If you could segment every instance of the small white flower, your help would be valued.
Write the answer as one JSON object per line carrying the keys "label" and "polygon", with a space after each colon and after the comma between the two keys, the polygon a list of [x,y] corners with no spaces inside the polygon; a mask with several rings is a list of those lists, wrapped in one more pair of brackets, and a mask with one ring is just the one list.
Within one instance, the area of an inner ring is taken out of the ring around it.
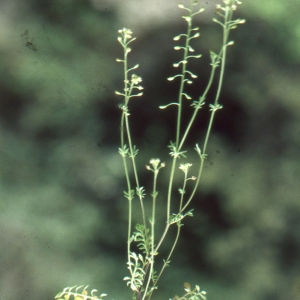
{"label": "small white flower", "polygon": [[134,85],[138,85],[141,81],[142,83],[142,78],[134,74],[132,74],[131,81]]}

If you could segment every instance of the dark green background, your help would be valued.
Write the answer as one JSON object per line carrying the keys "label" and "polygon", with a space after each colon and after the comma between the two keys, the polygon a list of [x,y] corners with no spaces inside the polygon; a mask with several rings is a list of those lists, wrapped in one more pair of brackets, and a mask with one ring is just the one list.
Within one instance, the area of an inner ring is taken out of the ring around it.
{"label": "dark green background", "polygon": [[[119,99],[113,92],[122,89],[122,66],[114,60],[122,57],[122,50],[117,40],[117,31],[125,26],[131,28],[138,39],[132,44],[133,50],[129,57],[131,66],[139,62],[140,68],[136,71],[143,79],[144,97],[132,101],[131,121],[133,134],[140,153],[137,159],[140,166],[142,184],[150,195],[151,177],[144,169],[150,158],[159,157],[168,164],[160,176],[162,184],[167,182],[169,162],[167,145],[174,137],[175,116],[172,108],[161,112],[157,106],[176,101],[177,85],[165,79],[177,73],[171,64],[179,59],[178,52],[173,51],[173,36],[185,31],[185,23],[180,17],[176,0],[141,1],[127,0],[106,1],[98,0],[27,1],[1,0],[0,5],[0,164],[0,290],[2,299],[51,299],[66,286],[89,284],[112,299],[129,299],[131,294],[122,278],[126,275],[126,234],[127,202],[122,196],[125,185],[121,160],[118,154],[119,140]],[[299,79],[300,43],[299,1],[259,0],[245,1],[236,13],[238,17],[246,18],[247,22],[231,33],[236,45],[230,48],[221,102],[225,108],[218,112],[208,150],[209,154],[200,188],[191,207],[195,208],[195,218],[186,218],[181,239],[170,266],[166,271],[154,299],[167,299],[183,292],[183,282],[198,284],[208,292],[208,299],[223,299],[255,300],[300,299],[300,184],[300,123]],[[195,19],[201,30],[201,38],[194,42],[194,48],[204,56],[190,67],[199,77],[189,92],[195,99],[204,90],[209,74],[209,50],[219,50],[220,27],[210,21],[214,14],[214,1],[201,1],[207,11]],[[201,118],[193,129],[186,148],[189,152],[189,161],[194,163],[194,175],[198,166],[192,146],[197,142],[201,147],[207,122],[207,109],[203,109]],[[165,213],[163,190],[158,205],[158,224],[163,225]],[[133,220],[139,221],[139,214],[136,207]],[[176,180],[179,188],[182,180],[180,172]]]}

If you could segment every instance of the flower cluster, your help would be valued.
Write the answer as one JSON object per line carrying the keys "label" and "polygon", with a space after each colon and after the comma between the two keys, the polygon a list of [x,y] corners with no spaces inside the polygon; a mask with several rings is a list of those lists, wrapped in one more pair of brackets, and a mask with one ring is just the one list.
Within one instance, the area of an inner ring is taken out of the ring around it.
{"label": "flower cluster", "polygon": [[160,160],[161,159],[151,159],[150,161],[150,165],[148,165],[147,164],[146,169],[151,171],[155,173],[159,171],[158,170],[164,167],[165,167],[165,163],[161,163]]}

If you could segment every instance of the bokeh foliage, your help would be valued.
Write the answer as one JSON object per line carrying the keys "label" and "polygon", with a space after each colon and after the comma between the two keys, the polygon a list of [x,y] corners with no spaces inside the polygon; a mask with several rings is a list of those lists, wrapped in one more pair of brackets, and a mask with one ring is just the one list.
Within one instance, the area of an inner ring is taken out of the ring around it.
{"label": "bokeh foliage", "polygon": [[[116,299],[125,298],[126,285],[122,279],[126,275],[125,254],[127,202],[121,197],[124,186],[121,161],[117,152],[119,136],[119,119],[118,100],[114,95],[114,90],[122,86],[122,71],[114,60],[121,54],[116,38],[118,29],[133,23],[134,16],[120,17],[125,2],[79,1],[25,1],[3,0],[1,4],[0,49],[0,137],[1,189],[0,216],[1,265],[0,288],[4,298],[14,299],[52,297],[63,287],[78,284],[88,284]],[[183,238],[172,261],[172,270],[167,270],[161,288],[166,298],[181,293],[183,281],[198,284],[208,292],[208,299],[228,299],[234,297],[242,299],[299,299],[300,225],[299,103],[299,63],[300,59],[298,1],[257,1],[244,1],[239,13],[248,22],[232,35],[236,43],[229,51],[229,64],[225,79],[225,88],[221,101],[224,107],[216,121],[208,159],[193,218],[186,220]],[[138,159],[142,170],[151,157],[159,157],[168,164],[167,145],[172,138],[174,115],[157,110],[158,105],[169,102],[177,93],[176,86],[167,82],[166,78],[172,74],[172,63],[178,59],[173,52],[172,38],[183,30],[183,20],[170,18],[166,9],[164,19],[159,23],[134,24],[132,30],[138,33],[132,56],[132,64],[139,63],[145,89],[145,97],[137,100],[131,117],[135,124],[133,129],[141,154]],[[201,74],[198,87],[189,92],[194,96],[198,95],[207,82],[208,49],[217,47],[218,28],[207,21],[214,15],[208,8],[207,16],[198,20],[202,35],[197,46],[204,55],[193,71]],[[191,146],[201,137],[206,123],[205,116],[194,131]],[[143,185],[147,188],[149,179],[145,173]],[[162,0],[157,10],[165,10]],[[150,2],[144,0],[145,11]],[[203,1],[203,5],[208,7],[212,3]]]}

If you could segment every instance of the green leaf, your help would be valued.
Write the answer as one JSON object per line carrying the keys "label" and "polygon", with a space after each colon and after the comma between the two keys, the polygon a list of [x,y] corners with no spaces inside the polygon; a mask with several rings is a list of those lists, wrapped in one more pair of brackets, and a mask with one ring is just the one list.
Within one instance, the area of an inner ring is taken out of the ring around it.
{"label": "green leaf", "polygon": [[138,187],[140,188],[136,188],[136,194],[137,194],[139,198],[143,199],[145,196],[146,195],[144,187]]}
{"label": "green leaf", "polygon": [[130,192],[123,191],[124,197],[130,201],[134,198],[134,195],[135,191],[133,190],[128,191]]}

